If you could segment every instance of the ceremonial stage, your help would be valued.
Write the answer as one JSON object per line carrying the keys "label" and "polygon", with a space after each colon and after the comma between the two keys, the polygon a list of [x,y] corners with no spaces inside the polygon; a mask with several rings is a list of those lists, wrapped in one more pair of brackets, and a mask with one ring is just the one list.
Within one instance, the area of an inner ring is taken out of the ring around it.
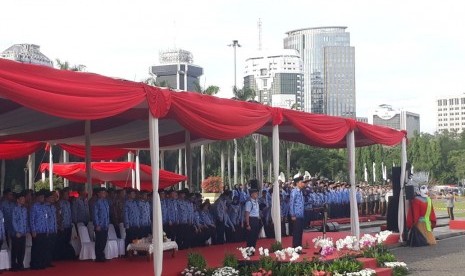
{"label": "ceremonial stage", "polygon": [[[153,262],[148,260],[145,256],[133,256],[135,257],[114,259],[104,263],[98,263],[91,261],[70,261],[54,262],[55,267],[37,271],[29,270],[19,272],[21,276],[48,276],[52,275],[69,276],[91,276],[95,275],[130,276],[153,275]],[[209,267],[216,267],[221,266],[224,257],[226,253],[234,253],[240,261],[242,257],[238,247],[245,247],[245,242],[240,243],[232,243],[221,245],[215,245],[185,250],[177,251],[173,258],[170,252],[165,252],[163,258],[163,275],[169,276],[180,275],[180,273],[186,266],[188,253],[192,251],[201,253],[205,258]],[[305,232],[302,240],[304,245],[308,243],[309,247],[304,249],[305,254],[301,255],[298,261],[302,261],[305,257],[309,261],[314,257],[319,257],[314,254],[318,251],[313,246],[312,238],[313,239],[324,234],[321,232]],[[251,260],[259,260],[258,247],[269,248],[275,239],[260,239],[257,244],[257,251],[255,256],[251,257]],[[338,239],[346,237],[351,232],[329,232],[326,237],[331,237],[335,241]],[[291,246],[292,241],[292,237],[283,237],[283,248]],[[386,244],[393,244],[397,243],[398,235],[394,233],[386,242]],[[14,272],[4,272],[3,275],[19,275]],[[336,258],[336,255],[331,258]]]}

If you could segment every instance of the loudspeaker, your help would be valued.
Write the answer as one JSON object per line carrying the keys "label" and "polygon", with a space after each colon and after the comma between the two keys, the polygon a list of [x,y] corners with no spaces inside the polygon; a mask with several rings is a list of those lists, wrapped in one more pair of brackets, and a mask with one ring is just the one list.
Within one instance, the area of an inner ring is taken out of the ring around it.
{"label": "loudspeaker", "polygon": [[406,200],[413,200],[415,197],[415,187],[412,185],[406,185],[405,188],[405,192]]}
{"label": "loudspeaker", "polygon": [[401,167],[392,167],[392,182],[393,196],[395,197],[399,197],[400,193],[401,185],[400,186]]}
{"label": "loudspeaker", "polygon": [[326,232],[338,232],[340,228],[340,225],[336,222],[327,222],[325,226],[326,230]]}
{"label": "loudspeaker", "polygon": [[386,215],[387,223],[387,230],[395,232],[398,232],[398,213],[399,197],[391,196],[390,195],[388,202],[387,217]]}

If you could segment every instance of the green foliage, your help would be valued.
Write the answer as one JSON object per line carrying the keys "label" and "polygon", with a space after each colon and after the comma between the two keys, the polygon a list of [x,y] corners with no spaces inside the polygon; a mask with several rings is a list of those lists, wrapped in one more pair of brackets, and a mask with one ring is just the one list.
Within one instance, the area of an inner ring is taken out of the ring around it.
{"label": "green foliage", "polygon": [[396,261],[396,257],[383,245],[378,245],[365,249],[363,252],[364,257],[369,258],[374,258],[376,259],[379,266],[381,266],[386,262],[392,262]]}
{"label": "green foliage", "polygon": [[[34,183],[34,190],[37,191],[44,189],[49,190],[50,186],[49,185],[49,178],[45,178],[45,181],[39,180]],[[59,177],[53,176],[53,188],[54,190],[59,189],[63,189],[64,185],[63,178]]]}
{"label": "green foliage", "polygon": [[335,260],[328,265],[327,271],[333,273],[337,272],[341,274],[353,272],[357,272],[363,269],[363,267],[361,263],[354,259],[349,257],[345,257],[340,259]]}
{"label": "green foliage", "polygon": [[188,258],[187,267],[193,267],[197,268],[201,270],[205,269],[207,265],[205,258],[199,253],[195,252],[191,252],[188,254]]}
{"label": "green foliage", "polygon": [[268,256],[261,256],[259,260],[259,264],[260,268],[262,268],[268,271],[269,270],[273,270],[274,266],[275,266],[275,262],[272,257]]}
{"label": "green foliage", "polygon": [[223,261],[223,266],[226,267],[226,266],[231,267],[235,269],[239,268],[238,267],[238,258],[233,254],[226,254]]}
{"label": "green foliage", "polygon": [[393,268],[393,276],[404,276],[409,274],[409,272],[408,268],[399,266],[397,266]]}
{"label": "green foliage", "polygon": [[271,246],[270,250],[271,252],[275,252],[283,249],[282,244],[281,242],[277,241],[276,241],[272,243]]}

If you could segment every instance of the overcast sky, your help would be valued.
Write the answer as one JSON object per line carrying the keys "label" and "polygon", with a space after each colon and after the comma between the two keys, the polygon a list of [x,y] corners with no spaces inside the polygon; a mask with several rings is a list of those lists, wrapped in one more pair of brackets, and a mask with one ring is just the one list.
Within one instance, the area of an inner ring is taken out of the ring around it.
{"label": "overcast sky", "polygon": [[242,80],[245,58],[258,48],[258,35],[257,22],[260,17],[263,25],[263,46],[268,49],[282,49],[285,32],[300,28],[324,26],[347,26],[351,36],[351,45],[355,47],[356,63],[357,116],[369,117],[378,104],[387,104],[421,114],[421,131],[435,132],[435,100],[438,96],[465,94],[465,3],[461,1],[392,0],[388,1],[362,0],[319,1],[301,0],[236,0],[232,1],[210,0],[176,0],[172,1],[140,0],[16,0],[2,2],[0,8],[0,52],[16,43],[32,43],[40,45],[43,53],[53,60],[57,58],[76,64],[85,64],[89,71],[105,75],[139,81],[149,76],[148,67],[158,62],[158,51],[176,46],[191,51],[194,56],[194,63],[204,68],[204,76],[201,80],[201,85],[217,85],[221,87],[220,97],[230,97],[233,83],[233,49],[227,46],[235,38],[243,47],[238,50],[238,79]]}

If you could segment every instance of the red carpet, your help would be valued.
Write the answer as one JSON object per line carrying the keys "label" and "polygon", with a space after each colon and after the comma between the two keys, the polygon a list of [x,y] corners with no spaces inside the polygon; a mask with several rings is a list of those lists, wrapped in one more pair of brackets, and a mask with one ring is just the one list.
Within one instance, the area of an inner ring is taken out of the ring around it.
{"label": "red carpet", "polygon": [[[3,275],[40,276],[60,275],[67,276],[81,276],[106,275],[117,276],[130,275],[132,276],[153,275],[153,262],[149,262],[145,256],[138,256],[130,258],[111,260],[105,263],[95,263],[91,261],[80,261],[54,262],[55,267],[44,270],[36,271],[29,270],[20,272],[4,272]],[[221,266],[225,253],[235,253],[240,260],[242,257],[237,247],[245,247],[245,242],[232,244],[218,245],[187,250],[177,251],[175,258],[171,257],[171,252],[164,252],[163,269],[163,275],[171,276],[178,275],[186,267],[187,261],[187,254],[191,251],[199,252],[206,258],[208,267],[212,267]],[[312,239],[322,235],[321,231],[304,233],[303,244],[308,243],[309,248],[304,250],[306,254],[302,255],[300,259],[306,258],[310,260],[314,256],[315,248],[314,250]],[[351,233],[346,232],[334,232],[326,234],[334,240],[343,238]],[[274,239],[259,239],[257,247],[269,248]],[[291,246],[292,238],[286,236],[283,240],[283,247],[287,247]],[[260,257],[254,256],[255,260]]]}

